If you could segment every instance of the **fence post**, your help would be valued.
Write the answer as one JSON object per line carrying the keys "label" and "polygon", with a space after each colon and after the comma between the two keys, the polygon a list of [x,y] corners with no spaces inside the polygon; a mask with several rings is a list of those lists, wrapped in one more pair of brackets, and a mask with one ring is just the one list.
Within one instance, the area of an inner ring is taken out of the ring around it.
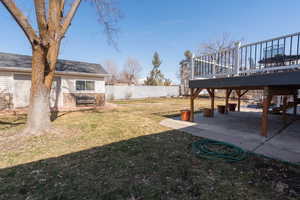
{"label": "fence post", "polygon": [[240,59],[240,56],[239,51],[241,46],[241,42],[239,41],[235,43],[235,62],[234,60],[235,66],[235,72],[237,76],[239,75],[240,71],[240,61],[239,63]]}

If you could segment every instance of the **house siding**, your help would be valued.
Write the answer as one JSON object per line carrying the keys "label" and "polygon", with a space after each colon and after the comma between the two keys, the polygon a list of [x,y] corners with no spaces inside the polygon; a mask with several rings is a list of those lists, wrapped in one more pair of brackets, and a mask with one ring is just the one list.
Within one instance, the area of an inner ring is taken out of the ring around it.
{"label": "house siding", "polygon": [[[104,78],[85,78],[73,76],[71,77],[62,77],[62,86],[63,102],[64,108],[69,108],[76,107],[76,97],[79,96],[91,96],[95,97],[96,101],[96,106],[103,106],[105,103],[105,83]],[[75,87],[76,81],[77,80],[86,80],[95,81],[95,90],[91,91],[77,91]]]}
{"label": "house siding", "polygon": [[[76,107],[76,96],[80,96],[84,95],[88,96],[92,96],[96,98],[96,106],[100,106],[104,105],[105,101],[105,85],[104,78],[87,78],[72,76],[73,77],[61,76],[55,77],[50,95],[50,103],[51,107],[52,107],[64,110],[72,107]],[[28,107],[29,103],[31,83],[31,75],[27,73],[1,73],[0,78],[0,110],[7,109],[15,109],[24,108]],[[81,92],[76,90],[75,86],[76,80],[91,80],[95,81],[95,91],[87,91]]]}
{"label": "house siding", "polygon": [[[77,95],[91,95],[96,97],[96,105],[104,104],[105,84],[104,77],[108,75],[104,69],[100,64],[58,59],[56,66],[56,76],[51,89],[50,98],[50,104],[52,108],[58,108],[58,109],[70,106],[76,106],[72,100],[68,101],[71,95],[73,97]],[[4,108],[9,108],[14,109],[25,108],[29,105],[31,82],[32,57],[27,55],[22,55],[0,52],[0,111]],[[75,90],[75,85],[76,80],[95,80],[95,91],[84,91],[84,93]],[[68,99],[64,101],[64,95]]]}
{"label": "house siding", "polygon": [[30,75],[18,74],[14,74],[13,78],[14,80],[13,85],[14,87],[13,98],[14,96],[13,101],[14,108],[23,108],[28,106],[29,102],[30,93],[31,83],[31,79]]}
{"label": "house siding", "polygon": [[95,81],[95,90],[93,91],[84,91],[84,93],[105,93],[105,83],[104,78],[85,78],[73,76],[69,77],[62,77],[62,92],[65,93],[81,93],[81,91],[77,91],[75,87],[76,80],[88,80]]}
{"label": "house siding", "polygon": [[[31,76],[27,74],[19,74],[15,73],[13,77],[14,81],[13,80],[14,90],[13,95],[14,99],[13,102],[14,108],[24,108],[28,106],[29,104],[30,93],[31,83]],[[50,103],[51,107],[63,107],[62,103],[60,91],[60,77],[55,77],[53,87],[50,94]]]}
{"label": "house siding", "polygon": [[0,110],[9,109],[11,109],[13,106],[13,98],[11,93],[0,93]]}
{"label": "house siding", "polygon": [[12,85],[13,75],[14,74],[10,73],[1,72],[0,77],[0,92],[3,92],[12,93],[13,88]]}
{"label": "house siding", "polygon": [[13,74],[8,72],[4,72],[0,74],[0,110],[7,109],[11,109],[13,106]]}

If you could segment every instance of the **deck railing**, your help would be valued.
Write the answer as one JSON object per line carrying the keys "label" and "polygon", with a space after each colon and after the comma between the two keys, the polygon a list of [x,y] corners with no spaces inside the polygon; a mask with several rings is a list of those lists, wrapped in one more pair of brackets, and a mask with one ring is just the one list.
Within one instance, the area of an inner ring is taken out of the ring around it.
{"label": "deck railing", "polygon": [[213,54],[197,56],[192,59],[192,79],[205,78],[232,77],[230,76],[244,76],[256,74],[275,73],[286,71],[300,70],[300,45],[300,32],[297,33],[291,34],[254,43],[243,45],[240,42],[236,43],[234,48],[227,49]]}

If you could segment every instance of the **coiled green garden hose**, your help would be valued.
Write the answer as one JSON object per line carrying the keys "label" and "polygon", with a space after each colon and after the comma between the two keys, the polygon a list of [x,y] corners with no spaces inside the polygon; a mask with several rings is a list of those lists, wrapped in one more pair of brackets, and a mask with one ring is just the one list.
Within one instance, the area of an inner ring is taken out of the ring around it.
{"label": "coiled green garden hose", "polygon": [[241,148],[232,144],[230,144],[225,142],[221,142],[209,139],[203,139],[192,143],[192,150],[195,155],[204,158],[208,159],[213,160],[219,159],[224,160],[227,162],[235,162],[244,160],[246,158],[247,152],[245,151]]}

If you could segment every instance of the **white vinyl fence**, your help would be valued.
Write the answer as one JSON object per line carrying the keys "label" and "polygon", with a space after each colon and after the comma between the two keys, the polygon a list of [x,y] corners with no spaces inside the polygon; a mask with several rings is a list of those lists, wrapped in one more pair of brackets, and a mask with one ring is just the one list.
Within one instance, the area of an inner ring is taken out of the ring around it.
{"label": "white vinyl fence", "polygon": [[110,100],[117,99],[138,99],[144,98],[165,97],[175,97],[179,96],[179,86],[115,86],[107,85],[105,89],[106,97],[106,99]]}

